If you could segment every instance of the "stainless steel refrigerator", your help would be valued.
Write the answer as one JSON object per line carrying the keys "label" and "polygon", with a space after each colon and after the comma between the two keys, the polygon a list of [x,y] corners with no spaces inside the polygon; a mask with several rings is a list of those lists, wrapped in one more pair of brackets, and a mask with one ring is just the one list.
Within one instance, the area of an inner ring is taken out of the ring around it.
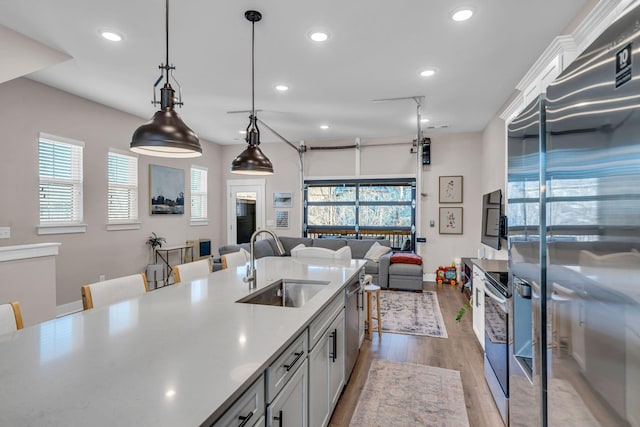
{"label": "stainless steel refrigerator", "polygon": [[529,106],[509,125],[507,206],[512,325],[509,340],[509,426],[640,426],[640,8],[636,8],[614,23],[548,87],[546,95]]}

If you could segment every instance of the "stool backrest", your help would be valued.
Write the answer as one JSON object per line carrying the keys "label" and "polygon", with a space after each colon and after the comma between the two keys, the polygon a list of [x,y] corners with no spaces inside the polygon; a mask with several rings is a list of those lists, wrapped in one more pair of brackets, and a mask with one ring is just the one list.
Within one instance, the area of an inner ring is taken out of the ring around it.
{"label": "stool backrest", "polygon": [[16,331],[23,328],[23,323],[22,316],[19,304],[17,301],[8,303],[0,304],[0,334],[2,334]]}
{"label": "stool backrest", "polygon": [[178,265],[173,267],[174,283],[186,282],[205,277],[211,273],[211,263],[209,258],[208,258],[197,261]]}
{"label": "stool backrest", "polygon": [[128,299],[144,294],[148,291],[148,284],[144,273],[142,273],[103,281],[83,286],[82,293],[83,306],[85,310],[105,306]]}

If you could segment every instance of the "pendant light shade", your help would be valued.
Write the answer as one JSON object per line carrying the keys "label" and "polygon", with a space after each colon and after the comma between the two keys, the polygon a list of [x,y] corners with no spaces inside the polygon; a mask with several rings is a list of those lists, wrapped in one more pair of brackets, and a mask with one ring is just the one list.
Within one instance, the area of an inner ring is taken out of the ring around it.
{"label": "pendant light shade", "polygon": [[250,121],[246,131],[246,141],[248,145],[246,149],[233,160],[230,169],[231,173],[253,175],[264,175],[273,174],[273,166],[270,160],[264,154],[259,147],[260,143],[260,132],[257,123],[257,118],[255,110],[255,73],[254,60],[255,34],[254,30],[256,22],[260,21],[262,17],[261,12],[250,10],[245,13],[245,18],[252,23],[252,109],[249,117]]}
{"label": "pendant light shade", "polygon": [[198,157],[202,155],[202,149],[197,136],[194,131],[186,125],[175,110],[175,105],[182,105],[181,98],[176,103],[175,92],[169,82],[172,70],[176,68],[169,65],[169,0],[166,0],[166,64],[161,64],[159,68],[164,70],[165,75],[160,77],[156,82],[156,86],[164,76],[165,84],[160,90],[161,95],[159,103],[155,99],[155,85],[154,89],[154,104],[160,104],[161,108],[154,115],[150,121],[142,125],[134,132],[130,146],[130,150],[137,153],[150,156],[180,158]]}

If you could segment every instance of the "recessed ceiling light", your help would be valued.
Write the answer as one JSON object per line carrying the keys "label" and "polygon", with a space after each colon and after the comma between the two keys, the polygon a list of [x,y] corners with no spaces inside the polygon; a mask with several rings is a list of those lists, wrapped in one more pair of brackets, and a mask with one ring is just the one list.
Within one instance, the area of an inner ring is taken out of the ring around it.
{"label": "recessed ceiling light", "polygon": [[429,69],[425,69],[421,71],[420,72],[420,76],[424,77],[428,77],[433,76],[436,72],[434,69],[430,68]]}
{"label": "recessed ceiling light", "polygon": [[471,18],[474,12],[471,8],[462,8],[456,10],[452,13],[451,18],[455,21],[460,22],[465,21]]}
{"label": "recessed ceiling light", "polygon": [[309,34],[309,36],[313,41],[318,42],[323,42],[327,40],[329,36],[326,32],[316,31],[313,32]]}
{"label": "recessed ceiling light", "polygon": [[284,92],[289,90],[289,88],[287,85],[283,84],[276,84],[274,87],[275,90],[280,92]]}
{"label": "recessed ceiling light", "polygon": [[122,41],[123,37],[122,35],[116,32],[109,30],[102,30],[101,29],[100,34],[104,39],[111,41],[116,42]]}
{"label": "recessed ceiling light", "polygon": [[421,123],[428,123],[429,121],[429,119],[423,118],[421,119]]}
{"label": "recessed ceiling light", "polygon": [[244,135],[246,134],[246,130],[241,130],[237,133]]}
{"label": "recessed ceiling light", "polygon": [[324,130],[325,130],[329,129],[329,125],[323,124],[324,125],[320,125],[320,128]]}

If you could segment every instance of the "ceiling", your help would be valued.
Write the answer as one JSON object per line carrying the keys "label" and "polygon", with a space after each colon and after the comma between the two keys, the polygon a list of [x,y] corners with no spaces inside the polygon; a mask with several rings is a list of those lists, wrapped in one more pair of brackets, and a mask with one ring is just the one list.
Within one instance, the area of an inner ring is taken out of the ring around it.
{"label": "ceiling", "polygon": [[[241,143],[240,131],[248,125],[248,113],[228,114],[230,110],[251,109],[251,23],[244,19],[245,10],[258,9],[264,17],[255,27],[256,106],[259,118],[291,142],[416,135],[416,104],[412,99],[374,104],[373,99],[425,96],[422,115],[430,121],[422,126],[427,135],[482,131],[542,52],[594,0],[452,0],[326,0],[314,2],[295,0],[174,1],[170,3],[170,62],[176,66],[175,75],[182,87],[184,107],[178,110],[184,120],[201,138],[221,144]],[[38,63],[26,77],[143,118],[148,120],[157,108],[151,105],[152,85],[160,74],[158,66],[165,58],[165,2],[161,0],[113,0],[107,1],[65,0],[0,1],[0,24],[61,53],[47,66],[29,57],[43,54],[26,50],[8,59]],[[449,18],[452,12],[462,6],[471,6],[476,12],[470,20],[458,23]],[[104,40],[98,32],[106,27],[124,34],[124,41],[115,43]],[[318,28],[330,33],[325,43],[312,42],[307,35]],[[437,69],[433,77],[421,77],[418,72],[429,67]],[[264,128],[262,140],[268,142],[280,140]],[[274,84],[286,83],[290,89],[284,93],[275,92]]]}

